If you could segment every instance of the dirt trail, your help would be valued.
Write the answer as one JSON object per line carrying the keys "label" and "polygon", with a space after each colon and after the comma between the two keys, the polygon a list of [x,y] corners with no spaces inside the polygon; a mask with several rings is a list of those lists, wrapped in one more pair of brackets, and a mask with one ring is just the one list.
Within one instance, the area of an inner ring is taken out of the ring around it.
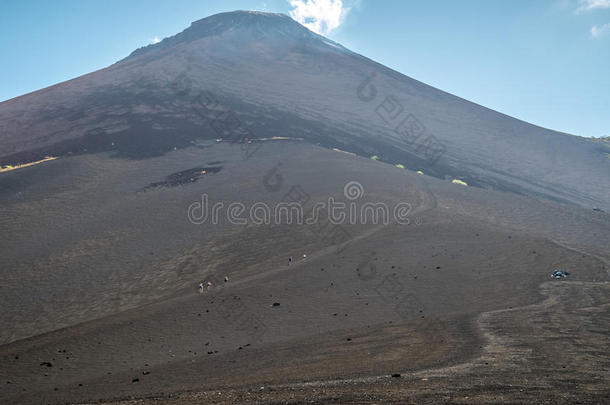
{"label": "dirt trail", "polygon": [[[345,250],[349,245],[370,237],[389,226],[383,224],[372,228],[360,234],[345,242],[329,246],[325,248],[309,254],[306,259],[295,261],[289,266],[282,266],[274,268],[264,272],[231,281],[229,285],[222,285],[212,288],[211,292],[229,288],[245,284],[257,280],[261,280],[277,274],[298,268],[307,262],[318,259],[331,254],[338,254]],[[417,189],[420,195],[421,203],[412,210],[409,215],[411,222],[408,226],[415,226],[416,216],[437,208],[437,201],[426,180],[422,177],[415,180],[418,185]],[[195,295],[194,291],[190,296]],[[183,294],[180,298],[185,298]]]}
{"label": "dirt trail", "polygon": [[[439,368],[431,368],[414,372],[401,372],[399,380],[388,374],[354,378],[310,381],[300,383],[272,385],[260,390],[237,390],[223,391],[221,397],[215,392],[183,393],[174,398],[155,398],[145,402],[176,404],[204,403],[238,403],[245,395],[249,400],[264,401],[286,399],[287,404],[313,398],[343,398],[345,403],[357,403],[366,400],[407,403],[453,399],[457,403],[526,403],[534,401],[561,403],[570,403],[575,400],[585,403],[602,403],[610,394],[610,364],[607,359],[609,348],[607,337],[607,326],[610,321],[610,281],[590,282],[555,280],[542,283],[539,288],[545,298],[541,302],[514,308],[502,309],[481,313],[476,319],[476,324],[486,340],[480,355],[467,362]],[[555,242],[566,249],[595,257],[607,265],[606,258]],[[119,403],[142,403],[129,401]]]}

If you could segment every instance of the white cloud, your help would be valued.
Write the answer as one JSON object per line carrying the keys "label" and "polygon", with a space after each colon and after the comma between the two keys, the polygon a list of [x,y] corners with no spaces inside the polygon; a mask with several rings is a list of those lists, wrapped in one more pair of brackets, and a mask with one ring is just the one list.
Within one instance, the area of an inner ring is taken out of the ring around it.
{"label": "white cloud", "polygon": [[342,23],[344,17],[350,8],[343,7],[343,0],[287,0],[293,8],[289,13],[292,18],[312,31],[324,35],[328,34]]}
{"label": "white cloud", "polygon": [[606,33],[610,31],[610,23],[605,23],[607,24],[599,25],[601,26],[596,25],[591,28],[591,36],[594,38],[598,38]]}
{"label": "white cloud", "polygon": [[588,11],[596,9],[605,9],[610,8],[610,0],[579,0],[579,6],[576,11],[579,12]]}
{"label": "white cloud", "polygon": [[157,38],[159,37],[155,37],[150,40],[152,44],[156,44],[162,41],[160,40],[162,39]]}

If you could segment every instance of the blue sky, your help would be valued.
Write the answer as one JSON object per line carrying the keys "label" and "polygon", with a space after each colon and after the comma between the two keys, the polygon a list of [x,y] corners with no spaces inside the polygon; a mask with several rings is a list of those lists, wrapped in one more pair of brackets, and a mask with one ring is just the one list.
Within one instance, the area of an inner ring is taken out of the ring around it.
{"label": "blue sky", "polygon": [[456,95],[537,125],[582,136],[610,136],[610,0],[481,0],[477,1],[403,0],[176,0],[172,1],[140,0],[82,0],[32,1],[0,2],[0,102],[107,66],[126,56],[134,49],[183,30],[193,21],[218,12],[240,9],[252,9],[288,13],[345,46],[411,77]]}

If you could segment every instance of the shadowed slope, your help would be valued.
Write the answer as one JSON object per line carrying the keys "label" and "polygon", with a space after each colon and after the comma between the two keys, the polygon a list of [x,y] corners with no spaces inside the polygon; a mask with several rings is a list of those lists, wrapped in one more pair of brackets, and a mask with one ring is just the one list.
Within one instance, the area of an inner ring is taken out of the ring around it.
{"label": "shadowed slope", "polygon": [[0,155],[3,165],[42,159],[46,155],[61,155],[113,150],[120,156],[147,157],[184,147],[199,139],[287,136],[303,138],[309,142],[354,152],[367,157],[377,155],[383,161],[401,164],[437,177],[459,178],[472,185],[555,199],[591,207],[610,209],[608,145],[536,127],[440,91],[382,66],[310,31],[283,15],[252,12],[234,12],[220,14],[197,21],[180,34],[136,51],[131,56],[105,69],[40,91],[0,103]]}

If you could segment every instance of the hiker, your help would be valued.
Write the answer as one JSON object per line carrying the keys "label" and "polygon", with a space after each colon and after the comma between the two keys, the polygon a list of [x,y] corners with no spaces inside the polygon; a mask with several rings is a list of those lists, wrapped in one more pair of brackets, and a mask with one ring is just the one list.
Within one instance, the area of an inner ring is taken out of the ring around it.
{"label": "hiker", "polygon": [[289,256],[288,263],[288,265],[290,265],[292,261],[292,256]]}
{"label": "hiker", "polygon": [[228,276],[225,276],[224,278],[224,282],[227,283],[229,280]]}
{"label": "hiker", "polygon": [[208,281],[207,284],[207,289],[209,290],[212,286],[212,285],[211,281]]}
{"label": "hiker", "polygon": [[198,290],[199,288],[199,293],[203,293],[203,282],[200,282],[199,285]]}

